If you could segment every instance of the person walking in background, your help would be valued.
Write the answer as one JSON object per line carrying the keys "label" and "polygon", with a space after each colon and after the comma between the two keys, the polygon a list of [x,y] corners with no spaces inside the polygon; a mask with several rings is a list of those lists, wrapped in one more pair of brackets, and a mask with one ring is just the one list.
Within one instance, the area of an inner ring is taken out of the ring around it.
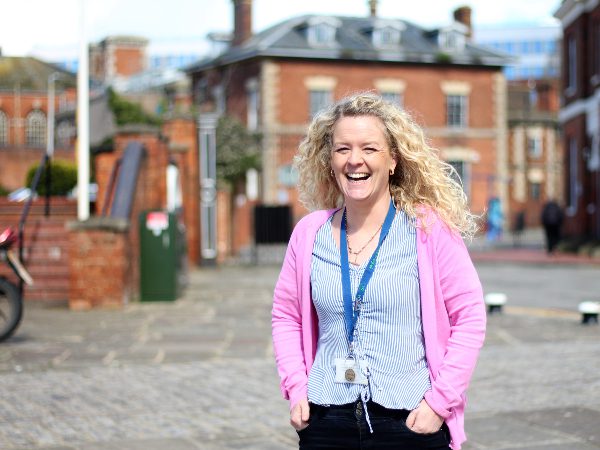
{"label": "person walking in background", "polygon": [[561,228],[564,217],[563,211],[557,202],[553,200],[549,200],[543,207],[541,215],[541,221],[544,229],[546,241],[546,247],[548,254],[552,254],[560,240],[561,234]]}
{"label": "person walking in background", "polygon": [[513,225],[513,247],[521,247],[521,238],[525,228],[526,223],[525,210],[521,210],[516,213]]}
{"label": "person walking in background", "polygon": [[501,205],[499,198],[494,197],[489,200],[488,204],[487,221],[487,231],[486,236],[488,241],[493,242],[499,240],[502,235],[502,230],[504,217],[503,216]]}
{"label": "person walking in background", "polygon": [[472,236],[476,230],[475,217],[469,212],[463,188],[454,180],[452,167],[441,160],[427,144],[422,131],[405,111],[373,94],[360,93],[344,99],[315,116],[294,160],[299,176],[299,199],[313,212],[301,219],[294,229],[275,289],[272,313],[272,330],[275,356],[283,395],[290,403],[290,423],[298,432],[300,450],[327,449],[459,449],[466,438],[464,430],[465,394],[484,339],[486,318],[481,284],[461,236]]}

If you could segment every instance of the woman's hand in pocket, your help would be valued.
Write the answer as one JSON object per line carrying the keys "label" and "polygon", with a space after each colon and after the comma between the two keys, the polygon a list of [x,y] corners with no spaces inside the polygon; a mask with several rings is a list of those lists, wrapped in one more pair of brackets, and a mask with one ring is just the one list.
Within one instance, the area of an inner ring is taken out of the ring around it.
{"label": "woman's hand in pocket", "polygon": [[440,430],[443,424],[443,418],[436,413],[427,403],[423,398],[418,407],[410,412],[406,420],[407,427],[413,432],[421,434],[431,434]]}
{"label": "woman's hand in pocket", "polygon": [[307,398],[303,398],[291,409],[290,414],[290,424],[298,431],[300,431],[307,427],[310,413],[310,410]]}

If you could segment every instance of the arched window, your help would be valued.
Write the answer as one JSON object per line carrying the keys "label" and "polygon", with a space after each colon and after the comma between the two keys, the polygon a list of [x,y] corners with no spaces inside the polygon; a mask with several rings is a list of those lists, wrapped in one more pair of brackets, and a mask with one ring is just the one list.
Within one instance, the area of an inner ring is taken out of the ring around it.
{"label": "arched window", "polygon": [[28,146],[33,147],[44,147],[46,143],[46,117],[44,113],[38,110],[28,113],[26,120],[26,141]]}
{"label": "arched window", "polygon": [[67,148],[71,146],[76,135],[76,130],[72,122],[67,120],[64,120],[59,122],[56,128],[56,145],[61,148]]}
{"label": "arched window", "polygon": [[8,145],[8,120],[7,116],[4,112],[0,110],[0,147]]}

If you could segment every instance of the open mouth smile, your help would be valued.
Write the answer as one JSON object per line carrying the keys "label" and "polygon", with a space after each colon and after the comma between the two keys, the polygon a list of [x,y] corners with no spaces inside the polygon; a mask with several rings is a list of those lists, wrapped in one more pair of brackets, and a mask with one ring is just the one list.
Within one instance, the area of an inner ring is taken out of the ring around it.
{"label": "open mouth smile", "polygon": [[347,173],[345,176],[349,181],[354,182],[364,181],[370,178],[371,174],[365,173]]}

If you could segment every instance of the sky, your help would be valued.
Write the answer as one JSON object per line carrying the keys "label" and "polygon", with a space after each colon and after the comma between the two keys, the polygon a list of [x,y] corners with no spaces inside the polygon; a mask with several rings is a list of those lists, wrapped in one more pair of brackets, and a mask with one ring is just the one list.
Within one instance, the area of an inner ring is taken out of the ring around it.
{"label": "sky", "polygon": [[[233,27],[233,4],[231,0],[2,0],[0,34],[0,47],[4,56],[35,56],[52,61],[77,57],[82,27],[80,23],[85,23],[85,38],[87,42],[97,42],[110,35],[134,35],[150,39],[149,53],[159,54],[171,48],[186,49],[201,56],[208,51],[207,33],[215,31],[231,31]],[[380,17],[405,19],[427,29],[451,23],[453,11],[457,6],[469,5],[473,11],[472,19],[474,27],[488,27],[557,24],[552,15],[560,6],[561,0],[379,0],[378,13]],[[294,16],[306,14],[322,14],[356,16],[368,16],[368,0],[253,0],[253,28],[255,32]]]}

